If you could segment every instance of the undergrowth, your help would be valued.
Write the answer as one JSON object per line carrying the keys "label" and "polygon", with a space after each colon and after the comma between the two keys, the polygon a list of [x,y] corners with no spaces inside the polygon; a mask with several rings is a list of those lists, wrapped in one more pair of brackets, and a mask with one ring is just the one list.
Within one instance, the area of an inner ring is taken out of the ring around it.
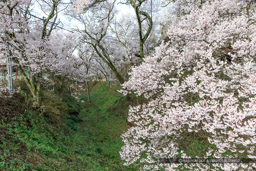
{"label": "undergrowth", "polygon": [[119,152],[123,144],[120,136],[128,127],[126,121],[129,103],[125,98],[114,90],[116,89],[111,89],[104,83],[96,85],[91,95],[92,99],[92,103],[87,102],[87,96],[82,94],[80,102],[73,97],[68,95],[64,98],[60,98],[56,94],[44,91],[42,102],[45,106],[44,110],[37,110],[30,108],[24,102],[24,96],[17,95],[17,97],[10,99],[1,98],[0,104],[2,112],[0,116],[0,170],[9,170],[13,171],[18,170],[65,170],[70,171],[74,170],[85,171],[90,170],[94,171],[115,170],[138,170],[135,166],[125,167],[119,156]]}

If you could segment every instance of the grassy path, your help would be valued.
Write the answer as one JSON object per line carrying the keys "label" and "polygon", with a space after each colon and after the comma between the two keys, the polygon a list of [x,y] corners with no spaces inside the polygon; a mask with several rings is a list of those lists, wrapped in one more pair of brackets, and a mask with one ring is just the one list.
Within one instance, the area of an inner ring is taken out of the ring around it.
{"label": "grassy path", "polygon": [[91,96],[92,98],[92,102],[91,104],[86,101],[87,97],[83,95],[81,98],[85,101],[82,105],[82,109],[79,116],[83,119],[82,123],[78,124],[78,128],[76,132],[73,136],[73,140],[76,144],[73,149],[77,156],[81,161],[86,163],[86,168],[76,168],[79,170],[107,171],[122,170],[138,170],[133,168],[124,167],[122,162],[120,158],[119,152],[123,144],[120,136],[127,127],[126,118],[127,118],[128,104],[126,104],[126,99],[113,90],[111,90],[103,84],[94,91]]}
{"label": "grassy path", "polygon": [[[120,136],[128,127],[126,121],[129,104],[123,96],[108,87],[104,83],[96,85],[92,94],[92,104],[86,101],[87,97],[82,95],[81,98],[84,102],[78,102],[74,99],[69,100],[65,103],[73,109],[80,109],[79,115],[81,122],[76,122],[70,115],[64,114],[60,124],[57,128],[55,124],[49,124],[49,120],[46,120],[44,116],[37,111],[29,111],[22,115],[11,112],[16,115],[9,118],[9,122],[3,119],[0,122],[0,170],[25,171],[127,171],[135,171],[139,168],[127,167],[123,166],[123,162],[120,158],[119,152],[123,144]],[[12,111],[13,104],[5,111]],[[16,101],[18,106],[22,101]],[[22,110],[17,113],[23,113]]]}

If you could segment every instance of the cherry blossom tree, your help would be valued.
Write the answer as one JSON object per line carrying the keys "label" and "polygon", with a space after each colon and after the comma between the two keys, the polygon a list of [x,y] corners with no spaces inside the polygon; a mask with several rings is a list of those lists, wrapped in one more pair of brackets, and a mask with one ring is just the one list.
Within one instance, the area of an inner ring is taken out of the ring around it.
{"label": "cherry blossom tree", "polygon": [[93,1],[89,0],[75,0],[73,3],[73,10],[77,12],[78,13],[82,13],[90,8],[95,6],[100,3],[107,1],[108,0],[91,0]]}
{"label": "cherry blossom tree", "polygon": [[94,72],[93,68],[98,68],[96,67],[95,66],[95,56],[94,52],[92,48],[87,46],[84,46],[84,44],[81,44],[78,50],[78,56],[81,66],[79,67],[83,67],[84,72],[82,72],[86,74],[86,77],[82,76],[82,78],[86,78],[84,82],[85,82],[86,90],[89,104],[90,103],[91,103],[90,86],[90,82],[92,81],[96,74]]}
{"label": "cherry blossom tree", "polygon": [[[136,16],[130,15],[122,15],[122,12],[119,17],[115,19],[111,27],[111,32],[114,36],[112,42],[116,44],[116,46],[120,47],[118,52],[119,52],[118,56],[124,57],[119,61],[124,65],[120,68],[124,68],[127,71],[134,65],[141,63],[139,41],[140,43],[138,24],[136,20]],[[160,0],[154,1],[148,1],[140,7],[140,10],[146,11],[151,17],[154,24],[152,26],[151,31],[147,39],[143,44],[143,56],[148,56],[153,54],[155,47],[160,45],[162,40],[166,37],[166,29],[171,22],[174,18],[175,12],[172,5],[163,6]],[[142,27],[147,27],[147,23],[142,21]]]}
{"label": "cherry blossom tree", "polygon": [[114,57],[111,46],[111,43],[109,43],[107,38],[109,35],[108,33],[111,22],[114,16],[114,9],[115,1],[111,2],[105,1],[97,5],[92,7],[88,10],[83,13],[78,15],[74,14],[73,17],[77,19],[79,21],[84,25],[84,29],[82,30],[76,30],[80,32],[81,32],[81,38],[82,42],[87,44],[91,46],[94,50],[97,55],[101,60],[105,62],[115,75],[119,82],[123,83],[125,79],[123,78],[122,74],[121,74],[113,63],[113,59]]}
{"label": "cherry blossom tree", "polygon": [[[157,16],[158,9],[160,5],[160,1],[152,1],[130,0],[126,1],[100,0],[89,1],[85,0],[77,0],[73,2],[73,10],[74,12],[73,17],[75,18],[84,25],[84,29],[76,30],[81,32],[83,42],[91,45],[94,49],[97,56],[101,58],[101,61],[104,61],[112,71],[121,84],[127,77],[127,72],[131,66],[139,63],[143,60],[144,56],[152,52],[156,44],[159,43],[160,34],[160,30],[157,25],[153,25],[153,22],[160,23]],[[117,10],[118,2],[129,6],[134,9],[134,15],[123,16],[119,17],[123,14],[118,14]],[[153,18],[153,13],[157,15]]]}
{"label": "cherry blossom tree", "polygon": [[[122,136],[124,144],[120,153],[126,165],[140,162],[145,170],[158,170],[162,168],[169,170],[180,168],[211,170],[221,169],[226,170],[239,170],[243,169],[254,170],[256,167],[255,163],[241,164],[233,163],[211,164],[193,163],[187,164],[171,163],[167,164],[159,162],[163,159],[180,157],[187,158],[195,157],[232,158],[256,158],[256,132],[255,127],[256,121],[255,102],[256,98],[255,47],[256,36],[255,32],[256,26],[255,3],[236,0],[209,0],[199,5],[193,4],[188,14],[182,16],[176,25],[170,25],[168,33],[169,40],[158,47],[154,56],[145,58],[144,62],[139,66],[133,68],[128,82],[124,83],[122,92],[125,94],[134,93],[138,96],[143,96],[148,103],[130,107],[128,120],[133,126],[126,131]],[[191,156],[183,145],[189,135],[207,144],[206,148],[202,153]]]}
{"label": "cherry blossom tree", "polygon": [[[152,16],[148,13],[150,12],[145,11],[142,9],[144,5],[145,4],[150,5],[146,3],[150,1],[144,0],[124,0],[126,1],[121,1],[122,3],[131,5],[135,12],[136,17],[138,26],[139,44],[139,48],[140,52],[139,55],[142,61],[144,58],[144,45],[148,38],[152,30],[153,24]],[[146,22],[147,24],[145,25],[144,23]],[[151,9],[152,11],[152,8]]]}
{"label": "cherry blossom tree", "polygon": [[[71,76],[72,74],[72,69],[67,70],[63,70],[64,66],[70,66],[71,61],[66,59],[71,56],[70,50],[73,46],[72,41],[69,41],[64,34],[53,33],[53,30],[56,29],[56,16],[58,13],[58,7],[61,1],[60,0],[45,2],[47,17],[43,21],[36,18],[32,18],[30,12],[30,8],[35,4],[31,1],[16,0],[18,1],[5,1],[1,2],[0,14],[1,16],[0,24],[5,34],[1,34],[1,43],[5,43],[9,44],[12,57],[14,63],[17,67],[22,75],[25,82],[30,91],[33,98],[34,106],[40,106],[40,101],[41,83],[43,79],[43,72],[55,72],[57,73],[70,71]],[[25,71],[29,71],[28,75]]]}

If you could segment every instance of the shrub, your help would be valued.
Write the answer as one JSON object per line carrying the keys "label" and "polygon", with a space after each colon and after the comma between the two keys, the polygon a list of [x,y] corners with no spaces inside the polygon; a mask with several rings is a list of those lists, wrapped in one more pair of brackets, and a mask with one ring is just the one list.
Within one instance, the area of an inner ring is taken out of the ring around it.
{"label": "shrub", "polygon": [[43,91],[42,94],[42,99],[41,103],[42,103],[41,107],[40,107],[43,114],[47,117],[54,123],[59,123],[62,117],[62,116],[67,114],[68,108],[66,104],[67,103],[62,102],[62,100],[56,95],[51,92]]}

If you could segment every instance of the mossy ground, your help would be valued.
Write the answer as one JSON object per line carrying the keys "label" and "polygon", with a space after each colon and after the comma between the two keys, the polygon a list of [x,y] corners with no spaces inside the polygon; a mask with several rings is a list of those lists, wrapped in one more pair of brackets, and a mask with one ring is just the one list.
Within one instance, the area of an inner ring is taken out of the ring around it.
{"label": "mossy ground", "polygon": [[[46,117],[36,110],[21,110],[13,116],[2,115],[0,125],[0,170],[55,170],[80,171],[97,170],[101,171],[108,170],[138,170],[138,168],[132,167],[124,167],[119,155],[122,144],[120,136],[128,127],[126,122],[128,107],[128,103],[125,98],[114,90],[109,88],[105,83],[95,86],[92,95],[92,103],[88,103],[86,95],[81,95],[81,102],[77,102],[74,98],[70,97],[63,100],[67,105],[69,111],[78,111],[79,116],[66,113],[62,114],[60,122],[51,122],[52,117]],[[24,103],[22,100],[16,102],[16,108],[20,106]],[[12,109],[8,109],[12,114]]]}

